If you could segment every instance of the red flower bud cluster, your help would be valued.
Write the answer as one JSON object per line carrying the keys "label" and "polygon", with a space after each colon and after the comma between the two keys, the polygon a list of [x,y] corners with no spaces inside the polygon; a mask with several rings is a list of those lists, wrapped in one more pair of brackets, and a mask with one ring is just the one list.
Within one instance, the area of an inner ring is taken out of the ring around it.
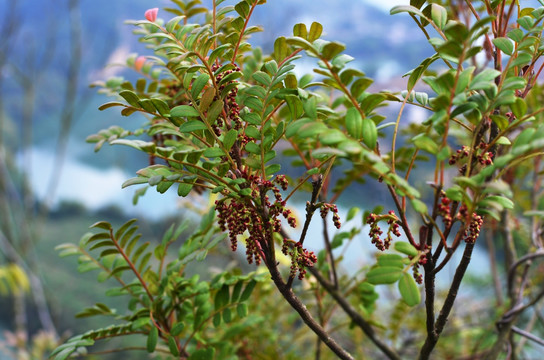
{"label": "red flower bud cluster", "polygon": [[[412,268],[413,277],[418,284],[422,284],[423,282],[423,276],[419,271],[419,263],[416,263]],[[421,258],[425,258],[427,257],[423,257]]]}
{"label": "red flower bud cluster", "polygon": [[291,257],[292,261],[290,269],[290,276],[294,277],[298,271],[298,280],[302,280],[306,274],[306,267],[311,267],[317,262],[317,258],[314,252],[306,250],[302,246],[301,242],[296,242],[289,253]]}
{"label": "red flower bud cluster", "polygon": [[[240,108],[236,101],[236,97],[238,92],[238,87],[234,86],[229,91],[224,101],[224,107],[227,117],[226,121],[228,125],[228,128],[240,129],[242,125],[239,115]],[[221,73],[216,76],[216,83],[218,83],[225,77],[234,72],[239,72],[240,68],[236,65],[235,68]],[[222,117],[220,115],[212,126],[215,133],[219,136],[221,132],[220,128],[224,125]],[[215,96],[214,100],[220,99],[222,90],[224,90],[226,86],[237,82],[233,80],[225,84],[220,85],[218,89],[219,91]],[[211,67],[214,72],[220,68],[220,65],[215,64]]]}
{"label": "red flower bud cluster", "polygon": [[464,241],[468,243],[474,243],[478,237],[480,233],[482,225],[483,225],[483,217],[473,212],[472,217],[472,218],[468,227],[465,231],[464,237]]}
{"label": "red flower bud cluster", "polygon": [[327,215],[330,210],[333,214],[333,222],[336,228],[340,230],[341,224],[340,218],[338,214],[338,209],[336,205],[327,203],[322,203],[320,209],[320,214],[322,218],[326,218]]}
{"label": "red flower bud cluster", "polygon": [[[375,245],[378,250],[383,251],[389,248],[392,240],[392,234],[398,237],[401,236],[399,228],[399,220],[395,214],[396,213],[392,210],[385,215],[378,215],[371,213],[368,217],[367,222],[370,226],[369,236],[371,237],[371,242]],[[388,225],[387,235],[383,240],[379,237],[384,233],[381,229],[378,224],[382,220],[386,220]]]}
{"label": "red flower bud cluster", "polygon": [[[488,144],[482,141],[473,151],[473,156],[477,159],[480,164],[484,166],[491,165],[493,162],[493,153],[486,151],[482,151],[487,148]],[[456,153],[451,156],[449,160],[449,164],[453,165],[465,158],[469,158],[471,148],[467,146],[462,146],[462,148],[457,150]],[[463,173],[466,171],[466,163],[460,168],[460,172]]]}
{"label": "red flower bud cluster", "polygon": [[[272,236],[272,232],[281,232],[281,224],[280,215],[286,219],[291,227],[296,227],[296,220],[290,210],[286,208],[286,203],[282,198],[281,192],[275,184],[279,185],[283,189],[287,189],[288,182],[285,176],[279,175],[272,181],[263,179],[259,176],[240,173],[247,181],[245,186],[253,189],[250,196],[239,198],[226,198],[216,201],[216,210],[218,214],[219,224],[222,231],[228,231],[232,250],[237,250],[237,236],[248,232],[249,236],[246,241],[246,251],[247,259],[250,264],[254,262],[259,265],[263,256],[263,248],[267,247],[268,241]],[[275,199],[272,204],[266,193],[272,191]],[[264,199],[264,203],[260,203],[257,199]],[[266,220],[262,217],[266,215]]]}
{"label": "red flower bud cluster", "polygon": [[494,162],[492,161],[493,157],[493,153],[491,152],[484,152],[478,156],[478,160],[480,164],[485,165],[490,165]]}
{"label": "red flower bud cluster", "polygon": [[444,225],[445,223],[446,228],[450,227],[452,223],[451,208],[451,206],[452,200],[446,197],[445,191],[441,191],[440,196],[441,197],[440,201],[438,205],[438,213],[443,219]]}
{"label": "red flower bud cluster", "polygon": [[467,146],[462,146],[462,148],[457,150],[455,154],[450,157],[449,162],[450,165],[453,165],[463,158],[468,157],[470,152],[470,148]]}

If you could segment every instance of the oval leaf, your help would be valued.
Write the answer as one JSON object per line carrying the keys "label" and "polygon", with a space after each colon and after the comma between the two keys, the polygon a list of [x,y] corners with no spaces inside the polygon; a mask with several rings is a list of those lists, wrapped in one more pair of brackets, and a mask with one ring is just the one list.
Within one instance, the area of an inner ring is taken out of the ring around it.
{"label": "oval leaf", "polygon": [[407,273],[403,273],[398,283],[398,287],[403,300],[408,306],[414,306],[419,304],[421,300],[421,296],[418,288],[416,283],[414,279],[411,275]]}
{"label": "oval leaf", "polygon": [[392,284],[399,280],[402,274],[402,270],[397,267],[384,266],[382,267],[376,267],[370,270],[367,274],[367,281],[371,284],[377,285],[378,284]]}

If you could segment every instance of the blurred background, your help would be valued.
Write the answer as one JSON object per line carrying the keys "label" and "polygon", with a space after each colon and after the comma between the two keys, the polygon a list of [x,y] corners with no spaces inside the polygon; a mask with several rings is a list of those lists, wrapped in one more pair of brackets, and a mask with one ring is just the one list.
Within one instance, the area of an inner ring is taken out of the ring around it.
{"label": "blurred background", "polygon": [[[106,147],[97,155],[85,140],[87,136],[115,124],[131,129],[139,122],[133,119],[129,122],[115,110],[97,111],[98,106],[109,100],[88,85],[115,75],[130,78],[135,75],[121,65],[131,53],[150,55],[132,34],[133,27],[123,23],[129,19],[142,19],[147,8],[169,6],[169,0],[1,0],[0,7],[0,359],[15,359],[26,351],[43,351],[60,337],[96,326],[91,318],[84,324],[75,321],[73,314],[103,298],[94,274],[77,274],[77,259],[59,259],[54,247],[65,242],[77,242],[91,223],[100,220],[120,223],[133,216],[139,217],[141,229],[148,238],[160,237],[167,226],[180,216],[181,208],[187,204],[179,203],[174,194],[159,195],[151,191],[133,207],[133,189],[121,190],[121,184],[148,161],[137,152],[121,147]],[[375,80],[375,89],[403,90],[404,82],[400,76],[414,67],[433,52],[408,16],[389,16],[389,8],[409,0],[296,0],[273,0],[256,9],[252,23],[264,26],[265,32],[254,35],[252,45],[262,47],[265,54],[270,51],[277,36],[290,36],[294,23],[318,21],[324,25],[325,39],[340,41],[347,45],[346,52],[356,59],[355,65]],[[311,71],[311,64],[300,61],[296,70],[301,74]],[[406,116],[416,118],[423,115],[413,110]],[[171,15],[161,10],[158,16],[168,19]],[[193,204],[206,203],[205,199],[192,199]]]}

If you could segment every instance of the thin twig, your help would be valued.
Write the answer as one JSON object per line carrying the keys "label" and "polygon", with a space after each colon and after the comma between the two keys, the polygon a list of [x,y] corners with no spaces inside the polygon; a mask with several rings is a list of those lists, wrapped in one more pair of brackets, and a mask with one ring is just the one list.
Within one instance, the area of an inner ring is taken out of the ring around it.
{"label": "thin twig", "polygon": [[432,336],[428,336],[421,350],[419,357],[420,360],[429,359],[432,351],[438,340],[440,335],[443,330],[453,306],[458,293],[459,288],[465,273],[470,263],[471,257],[474,247],[474,243],[467,243],[461,260],[457,268],[450,288],[442,308],[435,324],[435,329]]}
{"label": "thin twig", "polygon": [[511,331],[512,329],[512,332],[516,333],[542,346],[544,346],[544,340],[522,329],[515,327],[517,326],[512,326]]}
{"label": "thin twig", "polygon": [[400,356],[391,348],[386,344],[380,340],[372,327],[351,305],[347,300],[345,296],[341,294],[334,288],[333,284],[329,283],[316,268],[311,267],[308,270],[327,291],[336,301],[339,305],[350,318],[354,324],[361,328],[370,340],[386,355],[388,359],[395,360],[400,360]]}

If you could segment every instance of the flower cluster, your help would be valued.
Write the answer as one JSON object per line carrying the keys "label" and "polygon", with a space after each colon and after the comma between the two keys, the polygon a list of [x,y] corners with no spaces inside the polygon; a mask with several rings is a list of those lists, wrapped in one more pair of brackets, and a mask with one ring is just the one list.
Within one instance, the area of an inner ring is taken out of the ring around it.
{"label": "flower cluster", "polygon": [[451,206],[452,200],[447,197],[445,192],[441,190],[440,197],[440,201],[438,205],[438,214],[443,217],[443,221],[446,227],[447,228],[451,226],[453,219],[451,213]]}
{"label": "flower cluster", "polygon": [[478,156],[478,160],[480,164],[485,165],[490,165],[494,162],[492,161],[493,157],[493,153],[491,152],[484,152]]}
{"label": "flower cluster", "polygon": [[320,214],[322,218],[326,218],[327,215],[330,210],[333,214],[333,222],[336,228],[340,229],[341,225],[340,218],[338,214],[338,209],[336,205],[327,203],[322,203],[320,206]]}
{"label": "flower cluster", "polygon": [[[233,80],[221,85],[218,87],[219,92],[215,97],[216,100],[220,98],[220,93],[228,86],[230,89],[225,99],[225,108],[227,119],[225,119],[228,128],[240,129],[242,125],[239,115],[240,108],[236,100],[236,97],[238,93],[238,87],[229,85],[238,83],[234,80]],[[235,72],[239,72],[240,68],[236,65],[235,68],[221,73],[216,76],[216,83],[218,83],[225,77]],[[218,117],[215,124],[213,124],[214,132],[219,136],[221,132],[220,128],[224,125],[222,117]],[[214,72],[220,68],[220,65],[215,64],[211,67]]]}
{"label": "flower cluster", "polygon": [[299,280],[302,280],[306,274],[306,267],[311,267],[317,262],[317,258],[314,252],[306,250],[302,246],[301,242],[295,242],[291,249],[287,251],[288,247],[286,244],[282,249],[285,254],[289,254],[291,257],[290,277],[294,277],[298,271],[298,276]]}
{"label": "flower cluster", "polygon": [[449,160],[449,164],[452,165],[453,165],[463,158],[468,157],[470,152],[470,148],[467,146],[462,146],[462,148],[457,150],[456,153],[451,156]]}
{"label": "flower cluster", "polygon": [[[391,243],[392,239],[392,234],[398,237],[401,236],[399,228],[399,220],[395,214],[396,213],[392,210],[385,215],[377,215],[372,213],[367,217],[367,222],[370,226],[369,236],[371,237],[371,242],[381,251],[388,249]],[[386,220],[388,225],[387,235],[383,241],[380,237],[384,233],[381,229],[378,224],[382,220]]]}
{"label": "flower cluster", "polygon": [[464,241],[468,243],[474,243],[478,237],[480,233],[482,225],[483,225],[483,220],[482,216],[479,215],[473,212],[471,220],[468,227],[465,231],[464,237]]}
{"label": "flower cluster", "polygon": [[[281,224],[280,215],[286,219],[291,227],[296,227],[296,220],[290,210],[286,208],[286,203],[283,199],[281,193],[276,184],[285,190],[287,186],[287,179],[279,174],[273,181],[263,179],[255,175],[247,175],[244,171],[242,175],[247,181],[245,186],[251,188],[251,196],[236,198],[226,198],[215,201],[216,209],[218,213],[219,225],[222,231],[228,231],[232,250],[237,250],[237,236],[243,234],[247,231],[249,235],[246,241],[246,251],[247,259],[250,264],[254,262],[259,265],[264,255],[263,249],[268,246],[268,242],[272,237],[272,232],[281,232]],[[270,191],[275,195],[273,204],[266,193]],[[264,199],[264,203],[260,203],[260,199]]]}
{"label": "flower cluster", "polygon": [[[412,271],[413,277],[418,284],[422,284],[423,282],[423,275],[420,273],[419,268],[419,263],[417,263],[412,266]],[[426,260],[426,256],[421,258],[425,258]]]}
{"label": "flower cluster", "polygon": [[[482,142],[474,149],[473,156],[481,165],[486,166],[493,164],[493,153],[488,151],[483,151],[488,147],[488,143]],[[471,148],[467,146],[462,146],[462,148],[457,150],[456,153],[451,156],[449,160],[449,164],[453,165],[457,163],[463,159],[469,157],[471,150]],[[458,170],[463,174],[466,170],[466,163]]]}

